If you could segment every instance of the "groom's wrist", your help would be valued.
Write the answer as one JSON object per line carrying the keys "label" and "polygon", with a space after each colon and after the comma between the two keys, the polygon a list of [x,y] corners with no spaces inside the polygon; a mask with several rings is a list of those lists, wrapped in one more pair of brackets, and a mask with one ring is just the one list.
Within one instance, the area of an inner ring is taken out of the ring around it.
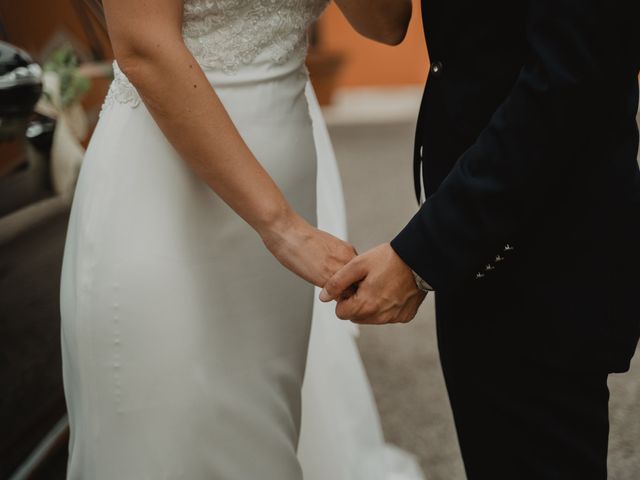
{"label": "groom's wrist", "polygon": [[430,243],[428,236],[421,223],[419,215],[416,215],[391,242],[392,247],[405,264],[427,284],[431,290],[436,291],[443,285],[443,279],[438,268],[437,262]]}

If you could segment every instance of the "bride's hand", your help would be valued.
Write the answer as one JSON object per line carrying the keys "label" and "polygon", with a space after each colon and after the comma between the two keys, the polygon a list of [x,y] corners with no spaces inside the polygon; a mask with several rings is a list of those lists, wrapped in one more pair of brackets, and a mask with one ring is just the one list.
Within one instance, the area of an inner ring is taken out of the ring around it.
{"label": "bride's hand", "polygon": [[299,216],[294,214],[284,222],[260,235],[268,249],[282,265],[294,273],[316,286],[323,287],[328,280],[357,254],[354,247],[330,234],[312,226]]}

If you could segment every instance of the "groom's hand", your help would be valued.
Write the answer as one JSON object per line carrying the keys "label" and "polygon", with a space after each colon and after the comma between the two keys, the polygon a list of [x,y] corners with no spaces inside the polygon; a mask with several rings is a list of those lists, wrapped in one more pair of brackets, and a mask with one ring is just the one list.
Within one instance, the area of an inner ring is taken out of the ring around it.
{"label": "groom's hand", "polygon": [[[412,271],[387,243],[379,246],[353,259],[340,270],[328,281],[320,295],[320,299],[325,302],[337,299],[336,315],[343,320],[350,320],[356,323],[369,324],[406,323],[413,319],[426,294],[417,288]],[[349,295],[349,289],[354,285],[358,285],[355,293]]]}

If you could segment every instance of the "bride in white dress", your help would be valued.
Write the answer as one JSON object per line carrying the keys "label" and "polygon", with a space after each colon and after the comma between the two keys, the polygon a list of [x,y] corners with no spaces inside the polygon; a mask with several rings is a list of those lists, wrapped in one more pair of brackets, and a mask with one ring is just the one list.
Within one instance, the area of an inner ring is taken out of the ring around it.
{"label": "bride in white dress", "polygon": [[[311,464],[323,457],[321,442],[305,441],[311,446],[297,455],[301,413],[301,393],[314,300],[312,284],[321,285],[355,253],[350,245],[316,228],[316,148],[305,88],[306,29],[325,7],[325,0],[104,0],[107,19],[119,66],[83,165],[74,200],[63,267],[61,299],[64,378],[71,429],[68,479],[301,479],[304,473],[299,457]],[[365,34],[394,44],[406,27],[407,2],[346,0],[338,2],[354,25]]]}

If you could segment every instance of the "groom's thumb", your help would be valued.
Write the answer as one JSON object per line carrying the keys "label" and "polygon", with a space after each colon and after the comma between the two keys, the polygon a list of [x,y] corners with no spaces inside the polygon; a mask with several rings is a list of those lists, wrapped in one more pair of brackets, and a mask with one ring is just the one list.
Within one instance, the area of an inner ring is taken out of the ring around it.
{"label": "groom's thumb", "polygon": [[366,274],[361,261],[356,256],[352,261],[345,265],[342,269],[335,273],[333,277],[328,280],[321,292],[319,297],[322,302],[328,302],[339,298],[353,285],[363,279]]}

